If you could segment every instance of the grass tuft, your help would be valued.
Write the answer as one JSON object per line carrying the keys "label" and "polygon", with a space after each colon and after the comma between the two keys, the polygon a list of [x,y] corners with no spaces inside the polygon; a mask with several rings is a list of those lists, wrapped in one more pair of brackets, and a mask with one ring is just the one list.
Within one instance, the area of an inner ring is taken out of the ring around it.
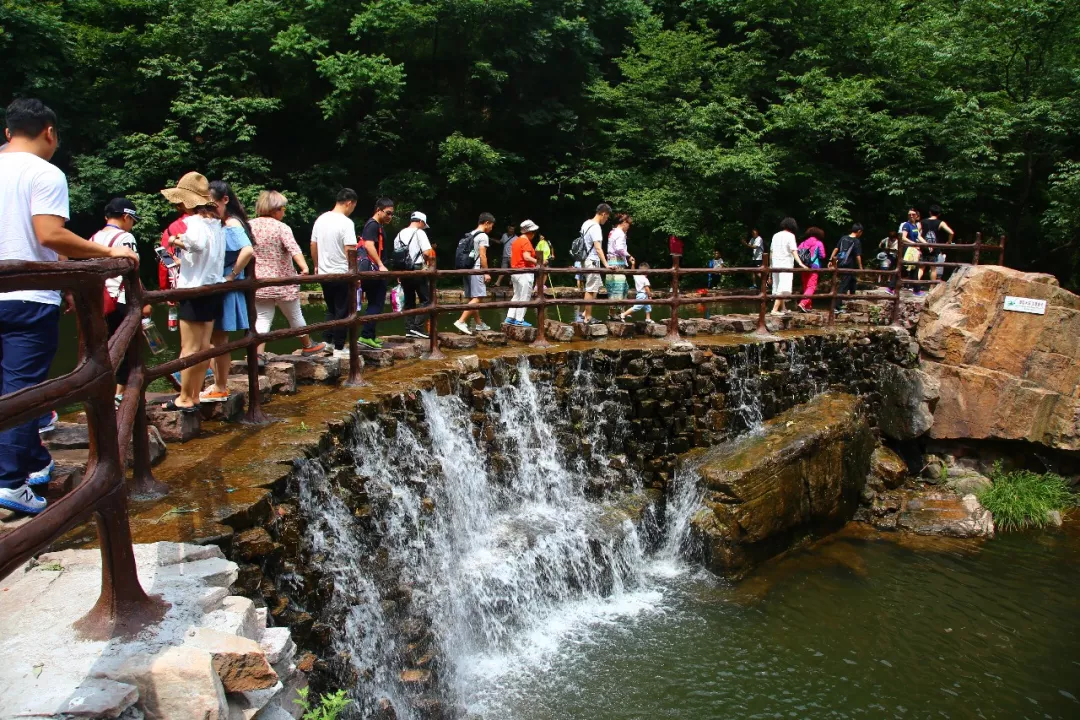
{"label": "grass tuft", "polygon": [[1063,478],[1053,473],[1040,474],[1025,470],[1004,472],[998,463],[990,473],[993,485],[979,493],[978,498],[981,504],[992,513],[998,530],[1007,531],[1046,527],[1049,523],[1048,513],[1055,510],[1060,511],[1077,505],[1077,499]]}

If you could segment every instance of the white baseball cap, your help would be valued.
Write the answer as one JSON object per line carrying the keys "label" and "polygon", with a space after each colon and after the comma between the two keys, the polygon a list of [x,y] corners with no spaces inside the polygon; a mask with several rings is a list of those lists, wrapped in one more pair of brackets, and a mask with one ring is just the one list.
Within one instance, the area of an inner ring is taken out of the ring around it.
{"label": "white baseball cap", "polygon": [[414,211],[411,215],[410,222],[414,222],[419,221],[423,223],[425,229],[430,228],[427,222],[427,217],[425,213],[418,211]]}
{"label": "white baseball cap", "polygon": [[524,234],[524,233],[533,232],[537,231],[539,228],[537,224],[530,220],[524,220],[520,226],[520,232]]}

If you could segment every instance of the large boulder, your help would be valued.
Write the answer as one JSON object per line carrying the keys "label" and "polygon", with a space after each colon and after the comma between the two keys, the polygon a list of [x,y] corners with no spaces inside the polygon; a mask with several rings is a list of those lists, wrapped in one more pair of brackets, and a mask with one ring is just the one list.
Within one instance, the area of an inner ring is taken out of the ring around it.
{"label": "large boulder", "polygon": [[[970,438],[978,439],[1023,440],[1062,450],[1080,450],[1080,297],[1059,287],[1051,275],[1020,272],[996,266],[974,266],[957,273],[930,293],[917,330],[925,374],[938,380],[940,397],[934,407],[929,437],[944,439]],[[1006,295],[1046,300],[1046,312],[1042,315],[1004,310]]]}
{"label": "large boulder", "polygon": [[921,436],[932,427],[934,419],[933,413],[940,396],[940,384],[938,378],[920,369],[901,367],[892,363],[884,363],[879,370],[879,386],[882,399],[881,408],[877,418],[879,427],[886,436],[896,440],[907,440]]}
{"label": "large boulder", "polygon": [[696,467],[705,489],[703,505],[691,521],[696,535],[701,539],[706,563],[713,571],[737,579],[764,560],[779,553],[815,530],[835,527],[853,516],[869,471],[874,442],[859,397],[842,394],[825,394],[767,421],[763,433],[747,435],[728,444],[717,446],[703,455]]}

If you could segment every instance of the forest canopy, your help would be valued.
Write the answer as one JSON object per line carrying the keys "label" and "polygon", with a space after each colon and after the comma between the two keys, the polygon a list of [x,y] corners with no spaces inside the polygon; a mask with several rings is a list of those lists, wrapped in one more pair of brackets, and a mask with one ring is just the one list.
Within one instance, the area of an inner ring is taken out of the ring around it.
{"label": "forest canopy", "polygon": [[630,244],[641,259],[662,260],[669,232],[686,237],[688,263],[701,264],[715,246],[741,265],[750,260],[737,241],[755,226],[768,236],[784,215],[827,229],[831,245],[851,221],[862,222],[874,240],[897,226],[906,207],[940,204],[960,239],[1007,234],[1009,266],[1053,272],[1074,289],[1080,281],[1080,8],[1074,0],[432,0],[4,0],[0,6],[0,105],[18,96],[39,96],[61,116],[62,147],[55,161],[70,175],[75,230],[92,231],[108,198],[126,193],[147,219],[136,228],[140,241],[150,245],[173,212],[156,192],[192,169],[231,181],[250,207],[260,188],[280,188],[290,199],[288,220],[301,235],[342,185],[355,188],[362,197],[392,196],[401,210],[424,209],[444,256],[481,211],[494,212],[502,225],[532,218],[563,253],[582,221],[602,199],[636,218]]}

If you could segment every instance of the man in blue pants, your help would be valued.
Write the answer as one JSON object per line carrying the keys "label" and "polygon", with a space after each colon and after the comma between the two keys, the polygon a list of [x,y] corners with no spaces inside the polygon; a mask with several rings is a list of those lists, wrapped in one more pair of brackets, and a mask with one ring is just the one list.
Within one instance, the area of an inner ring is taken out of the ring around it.
{"label": "man in blue pants", "polygon": [[[137,254],[119,244],[111,248],[84,240],[64,227],[69,218],[68,189],[65,174],[50,162],[59,144],[56,114],[39,100],[23,98],[14,101],[6,108],[6,144],[0,152],[0,260],[37,261],[57,261],[60,255],[75,258],[126,257],[138,260]],[[21,290],[0,293],[0,394],[7,395],[45,381],[58,344],[60,293],[54,290]],[[33,492],[32,486],[48,484],[53,467],[52,458],[42,444],[38,433],[39,419],[34,419],[0,433],[0,507],[30,514],[41,512],[47,503]]]}

